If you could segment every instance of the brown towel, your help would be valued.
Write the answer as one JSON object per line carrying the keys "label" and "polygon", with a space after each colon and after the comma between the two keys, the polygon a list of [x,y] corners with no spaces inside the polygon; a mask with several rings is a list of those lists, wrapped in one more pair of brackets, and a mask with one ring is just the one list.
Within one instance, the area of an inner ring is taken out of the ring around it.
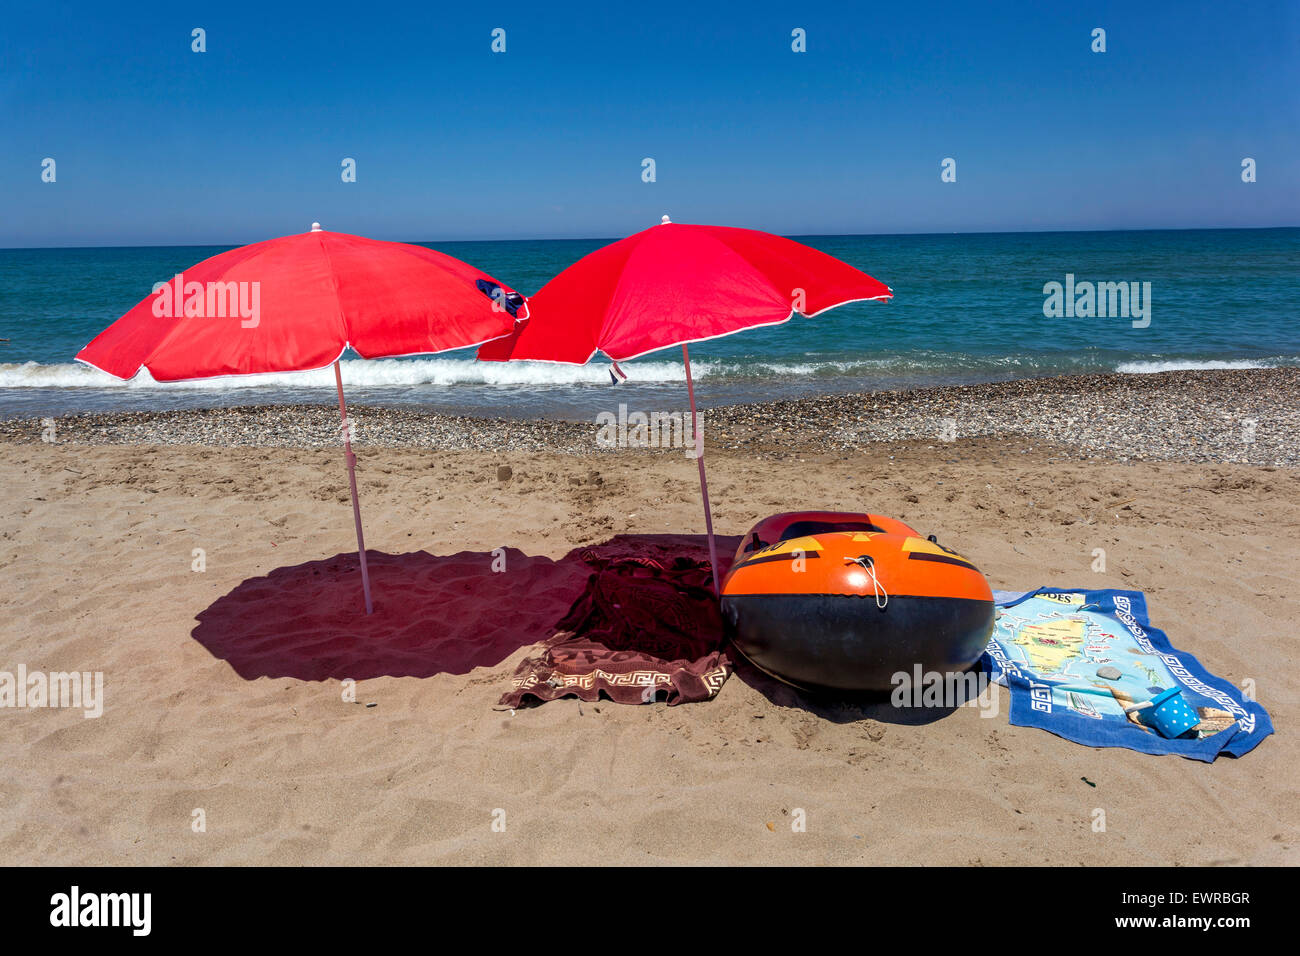
{"label": "brown towel", "polygon": [[584,591],[557,626],[558,633],[544,644],[542,656],[523,660],[512,679],[513,689],[502,696],[500,704],[512,707],[574,695],[585,701],[599,701],[601,693],[618,703],[650,703],[665,693],[668,705],[712,699],[731,672],[731,664],[723,650],[725,638],[718,602],[710,587],[710,564],[679,556],[669,567],[648,559],[630,558],[605,559],[588,552],[583,559],[594,568]]}

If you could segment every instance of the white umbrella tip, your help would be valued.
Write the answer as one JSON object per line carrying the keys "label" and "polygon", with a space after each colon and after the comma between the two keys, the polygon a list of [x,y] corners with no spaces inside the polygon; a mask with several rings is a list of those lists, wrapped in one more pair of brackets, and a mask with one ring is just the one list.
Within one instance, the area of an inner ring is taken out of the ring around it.
{"label": "white umbrella tip", "polygon": [[313,222],[311,225],[311,232],[318,232],[322,231],[321,223],[317,222]]}
{"label": "white umbrella tip", "polygon": [[671,222],[669,215],[666,214],[661,217],[661,224],[670,224]]}

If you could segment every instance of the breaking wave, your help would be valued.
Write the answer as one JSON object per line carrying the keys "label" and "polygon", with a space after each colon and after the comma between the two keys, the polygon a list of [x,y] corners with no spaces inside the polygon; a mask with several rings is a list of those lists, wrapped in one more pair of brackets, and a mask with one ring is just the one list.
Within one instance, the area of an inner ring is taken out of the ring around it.
{"label": "breaking wave", "polygon": [[1137,361],[1120,363],[1116,368],[1116,372],[1126,374],[1149,374],[1173,371],[1246,369],[1256,369],[1269,368],[1281,363],[1244,360],[1166,360],[1164,361]]}
{"label": "breaking wave", "polygon": [[[1279,357],[1262,360],[1201,360],[1189,359],[1106,361],[1082,356],[1048,355],[981,356],[955,353],[917,352],[875,357],[794,360],[738,359],[703,360],[691,363],[696,378],[727,381],[916,375],[959,381],[1110,371],[1129,374],[1208,369],[1255,369],[1300,363],[1300,357]],[[541,362],[494,363],[454,358],[343,360],[343,380],[348,389],[409,388],[423,386],[511,386],[537,388],[610,384],[609,361],[595,361],[583,366]],[[312,371],[230,376],[159,384],[144,369],[132,380],[123,381],[79,363],[46,364],[27,362],[0,364],[0,389],[179,389],[225,391],[239,389],[326,389],[334,387],[333,368]],[[685,382],[681,361],[643,359],[620,364],[633,383],[654,385]]]}

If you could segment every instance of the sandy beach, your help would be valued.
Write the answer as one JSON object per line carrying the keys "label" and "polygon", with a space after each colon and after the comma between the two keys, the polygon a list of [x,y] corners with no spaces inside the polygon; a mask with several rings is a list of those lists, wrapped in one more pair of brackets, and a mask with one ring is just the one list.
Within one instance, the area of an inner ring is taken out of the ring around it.
{"label": "sandy beach", "polygon": [[[564,613],[586,579],[577,553],[704,554],[696,464],[678,450],[599,450],[590,424],[476,419],[357,407],[359,487],[376,593],[376,615],[361,616],[347,481],[331,406],[59,418],[49,442],[39,420],[0,422],[5,507],[0,514],[0,669],[103,671],[103,716],[53,709],[0,712],[0,855],[10,864],[294,864],[545,863],[1267,865],[1300,863],[1293,721],[1300,711],[1297,579],[1300,575],[1300,370],[1278,369],[1066,379],[815,399],[707,411],[708,463],[716,526],[729,548],[758,517],[793,508],[868,510],[901,518],[971,557],[996,588],[1119,587],[1145,591],[1154,623],[1216,675],[1254,684],[1278,731],[1247,756],[1208,763],[1086,747],[967,708],[906,716],[878,701],[810,699],[742,665],[712,702],[674,707],[556,702],[512,712],[495,707],[516,666]],[[505,548],[508,571],[492,573],[492,551]],[[1107,550],[1107,572],[1092,571],[1094,548]],[[790,831],[794,811],[806,812],[807,833]],[[1106,810],[1107,832],[1092,831],[1094,809]],[[955,421],[955,441],[937,439],[944,419]]]}

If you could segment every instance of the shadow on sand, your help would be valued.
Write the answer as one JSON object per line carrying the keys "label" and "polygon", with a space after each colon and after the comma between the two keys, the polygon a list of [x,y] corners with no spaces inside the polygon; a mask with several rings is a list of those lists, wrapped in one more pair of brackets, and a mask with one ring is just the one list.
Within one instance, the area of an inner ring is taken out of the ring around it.
{"label": "shadow on sand", "polygon": [[[465,674],[475,668],[496,666],[520,649],[547,640],[584,587],[591,571],[583,555],[648,557],[667,562],[678,556],[707,560],[707,542],[703,535],[618,535],[601,544],[577,548],[557,560],[508,548],[501,554],[465,551],[453,555],[368,553],[375,613],[366,617],[361,608],[359,565],[355,553],[277,569],[264,576],[247,580],[199,614],[192,637],[248,681],[261,677],[311,680]],[[870,719],[893,724],[923,725],[946,717],[954,708],[894,708],[888,694],[814,693],[799,690],[764,673],[730,647],[735,676],[779,707],[801,709],[838,724]],[[740,537],[718,537],[719,562],[725,574]]]}
{"label": "shadow on sand", "polygon": [[[366,679],[382,676],[428,677],[438,674],[463,674],[479,666],[496,666],[521,648],[546,640],[584,588],[591,569],[583,561],[584,554],[612,557],[632,555],[670,561],[678,555],[707,560],[707,542],[703,535],[619,535],[601,544],[577,548],[557,560],[508,548],[501,553],[467,551],[445,557],[420,551],[397,555],[367,551],[374,601],[374,615],[366,616],[361,608],[359,562],[353,553],[275,570],[262,577],[248,579],[200,613],[191,636],[245,679],[288,677],[301,680]],[[717,543],[724,570],[740,539],[720,536]]]}
{"label": "shadow on sand", "polygon": [[[735,676],[760,693],[776,706],[802,710],[834,723],[853,723],[868,719],[890,724],[918,726],[932,723],[945,718],[957,708],[952,706],[926,707],[898,707],[893,704],[890,693],[834,691],[811,692],[791,686],[761,671],[731,646],[729,653],[735,667]],[[957,703],[966,704],[963,699]]]}

